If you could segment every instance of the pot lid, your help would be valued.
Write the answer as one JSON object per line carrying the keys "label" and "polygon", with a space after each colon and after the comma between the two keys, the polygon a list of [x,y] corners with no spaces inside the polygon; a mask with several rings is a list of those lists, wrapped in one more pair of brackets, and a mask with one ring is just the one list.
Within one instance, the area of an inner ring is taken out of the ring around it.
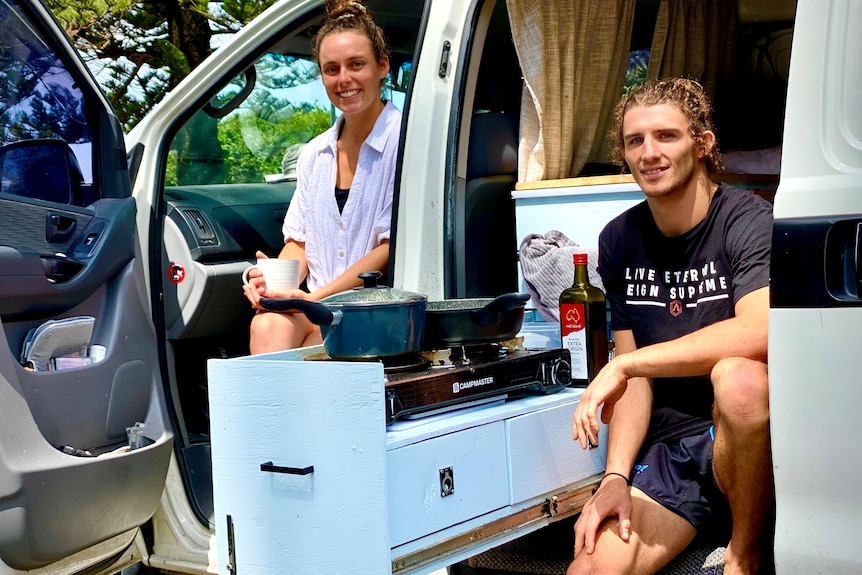
{"label": "pot lid", "polygon": [[383,273],[376,271],[358,273],[359,278],[363,280],[365,285],[324,298],[320,303],[329,304],[344,304],[407,303],[427,300],[427,296],[404,290],[377,284]]}

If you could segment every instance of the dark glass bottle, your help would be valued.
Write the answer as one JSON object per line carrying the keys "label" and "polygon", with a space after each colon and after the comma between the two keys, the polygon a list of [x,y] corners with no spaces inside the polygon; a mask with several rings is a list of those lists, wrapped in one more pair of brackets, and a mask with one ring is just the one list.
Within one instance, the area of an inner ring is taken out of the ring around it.
{"label": "dark glass bottle", "polygon": [[572,386],[586,386],[608,361],[608,344],[607,321],[605,298],[602,291],[589,283],[586,253],[574,253],[573,258],[575,268],[573,285],[561,293],[559,301],[561,336],[562,347],[570,350],[571,358]]}

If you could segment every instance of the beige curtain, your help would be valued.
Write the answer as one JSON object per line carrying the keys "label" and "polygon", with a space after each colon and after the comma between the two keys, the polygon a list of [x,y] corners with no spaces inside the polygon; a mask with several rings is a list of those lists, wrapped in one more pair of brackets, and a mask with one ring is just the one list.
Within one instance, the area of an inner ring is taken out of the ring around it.
{"label": "beige curtain", "polygon": [[521,114],[519,153],[519,182],[565,178],[578,175],[586,162],[604,157],[604,140],[614,107],[623,90],[636,0],[581,0],[577,3],[554,0],[506,0],[513,36],[525,82]]}
{"label": "beige curtain", "polygon": [[735,25],[737,18],[737,0],[661,0],[651,50],[648,71],[648,78],[683,76],[699,81],[710,96],[715,100],[718,86],[727,85],[733,72],[734,64]]}

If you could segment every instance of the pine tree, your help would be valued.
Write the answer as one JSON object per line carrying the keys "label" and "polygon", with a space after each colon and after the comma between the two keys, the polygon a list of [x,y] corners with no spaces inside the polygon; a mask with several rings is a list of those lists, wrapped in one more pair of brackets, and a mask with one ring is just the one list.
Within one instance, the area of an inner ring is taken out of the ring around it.
{"label": "pine tree", "polygon": [[275,0],[225,0],[221,2],[208,2],[204,0],[45,0],[48,5],[100,82],[124,127],[130,129],[192,70],[212,53],[214,43],[221,36],[234,33],[272,4]]}

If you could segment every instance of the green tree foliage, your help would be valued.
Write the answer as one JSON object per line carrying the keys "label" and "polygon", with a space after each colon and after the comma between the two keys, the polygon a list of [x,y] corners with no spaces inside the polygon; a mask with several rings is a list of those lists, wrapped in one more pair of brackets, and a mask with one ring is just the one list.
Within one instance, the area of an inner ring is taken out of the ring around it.
{"label": "green tree foliage", "polygon": [[[202,0],[45,0],[100,83],[123,126],[129,130],[191,71],[210,55],[219,37],[234,33],[272,4],[275,0],[224,0],[217,2]],[[254,91],[238,109],[219,119],[201,110],[178,132],[171,146],[166,177],[166,184],[199,184],[264,182],[264,175],[281,173],[281,157],[288,145],[307,141],[328,127],[332,119],[328,110],[278,99],[273,94],[295,86],[318,80],[319,72],[314,62],[278,54],[269,54],[256,63],[253,77],[240,76],[212,101],[217,106],[230,101],[251,78],[255,85]],[[40,119],[49,118],[51,110],[34,107],[32,111]]]}
{"label": "green tree foliage", "polygon": [[[280,174],[282,170],[281,163],[285,150],[291,145],[308,141],[331,126],[330,111],[305,104],[296,107],[288,103],[271,100],[266,102],[257,102],[217,122],[201,111],[188,123],[174,141],[166,172],[166,185],[264,182],[266,175]],[[198,136],[203,131],[209,131],[214,125],[218,135],[217,145],[211,151],[201,144],[203,139]]]}
{"label": "green tree foliage", "polygon": [[[288,100],[289,89],[312,82],[319,82],[317,66],[311,60],[270,53],[258,60],[254,66],[225,86],[211,101],[212,107],[200,111],[183,126],[172,142],[166,179],[168,185],[263,182],[265,175],[281,174],[281,160],[287,148],[293,144],[306,142],[329,127],[332,121],[329,106]],[[253,86],[248,96],[243,96],[250,82]]]}
{"label": "green tree foliage", "polygon": [[233,33],[272,4],[275,0],[226,0],[220,3],[202,0],[45,0],[101,83],[121,122],[127,128],[131,128],[192,70],[212,52],[213,39],[220,35]]}
{"label": "green tree foliage", "polygon": [[630,53],[623,91],[623,96],[626,97],[638,89],[646,82],[649,63],[649,49],[641,49]]}
{"label": "green tree foliage", "polygon": [[[282,173],[281,161],[286,148],[293,144],[306,142],[329,127],[330,123],[330,113],[326,110],[305,105],[299,108],[288,107],[280,109],[276,116],[263,114],[256,110],[247,111],[230,117],[219,125],[219,139],[226,158],[238,157],[243,153],[246,159],[242,162],[226,162],[227,171],[226,182],[263,182],[265,175]],[[249,146],[248,142],[249,134],[259,139],[259,145],[255,147],[253,155],[249,157],[248,152]],[[271,107],[269,111],[274,111],[276,107]]]}

